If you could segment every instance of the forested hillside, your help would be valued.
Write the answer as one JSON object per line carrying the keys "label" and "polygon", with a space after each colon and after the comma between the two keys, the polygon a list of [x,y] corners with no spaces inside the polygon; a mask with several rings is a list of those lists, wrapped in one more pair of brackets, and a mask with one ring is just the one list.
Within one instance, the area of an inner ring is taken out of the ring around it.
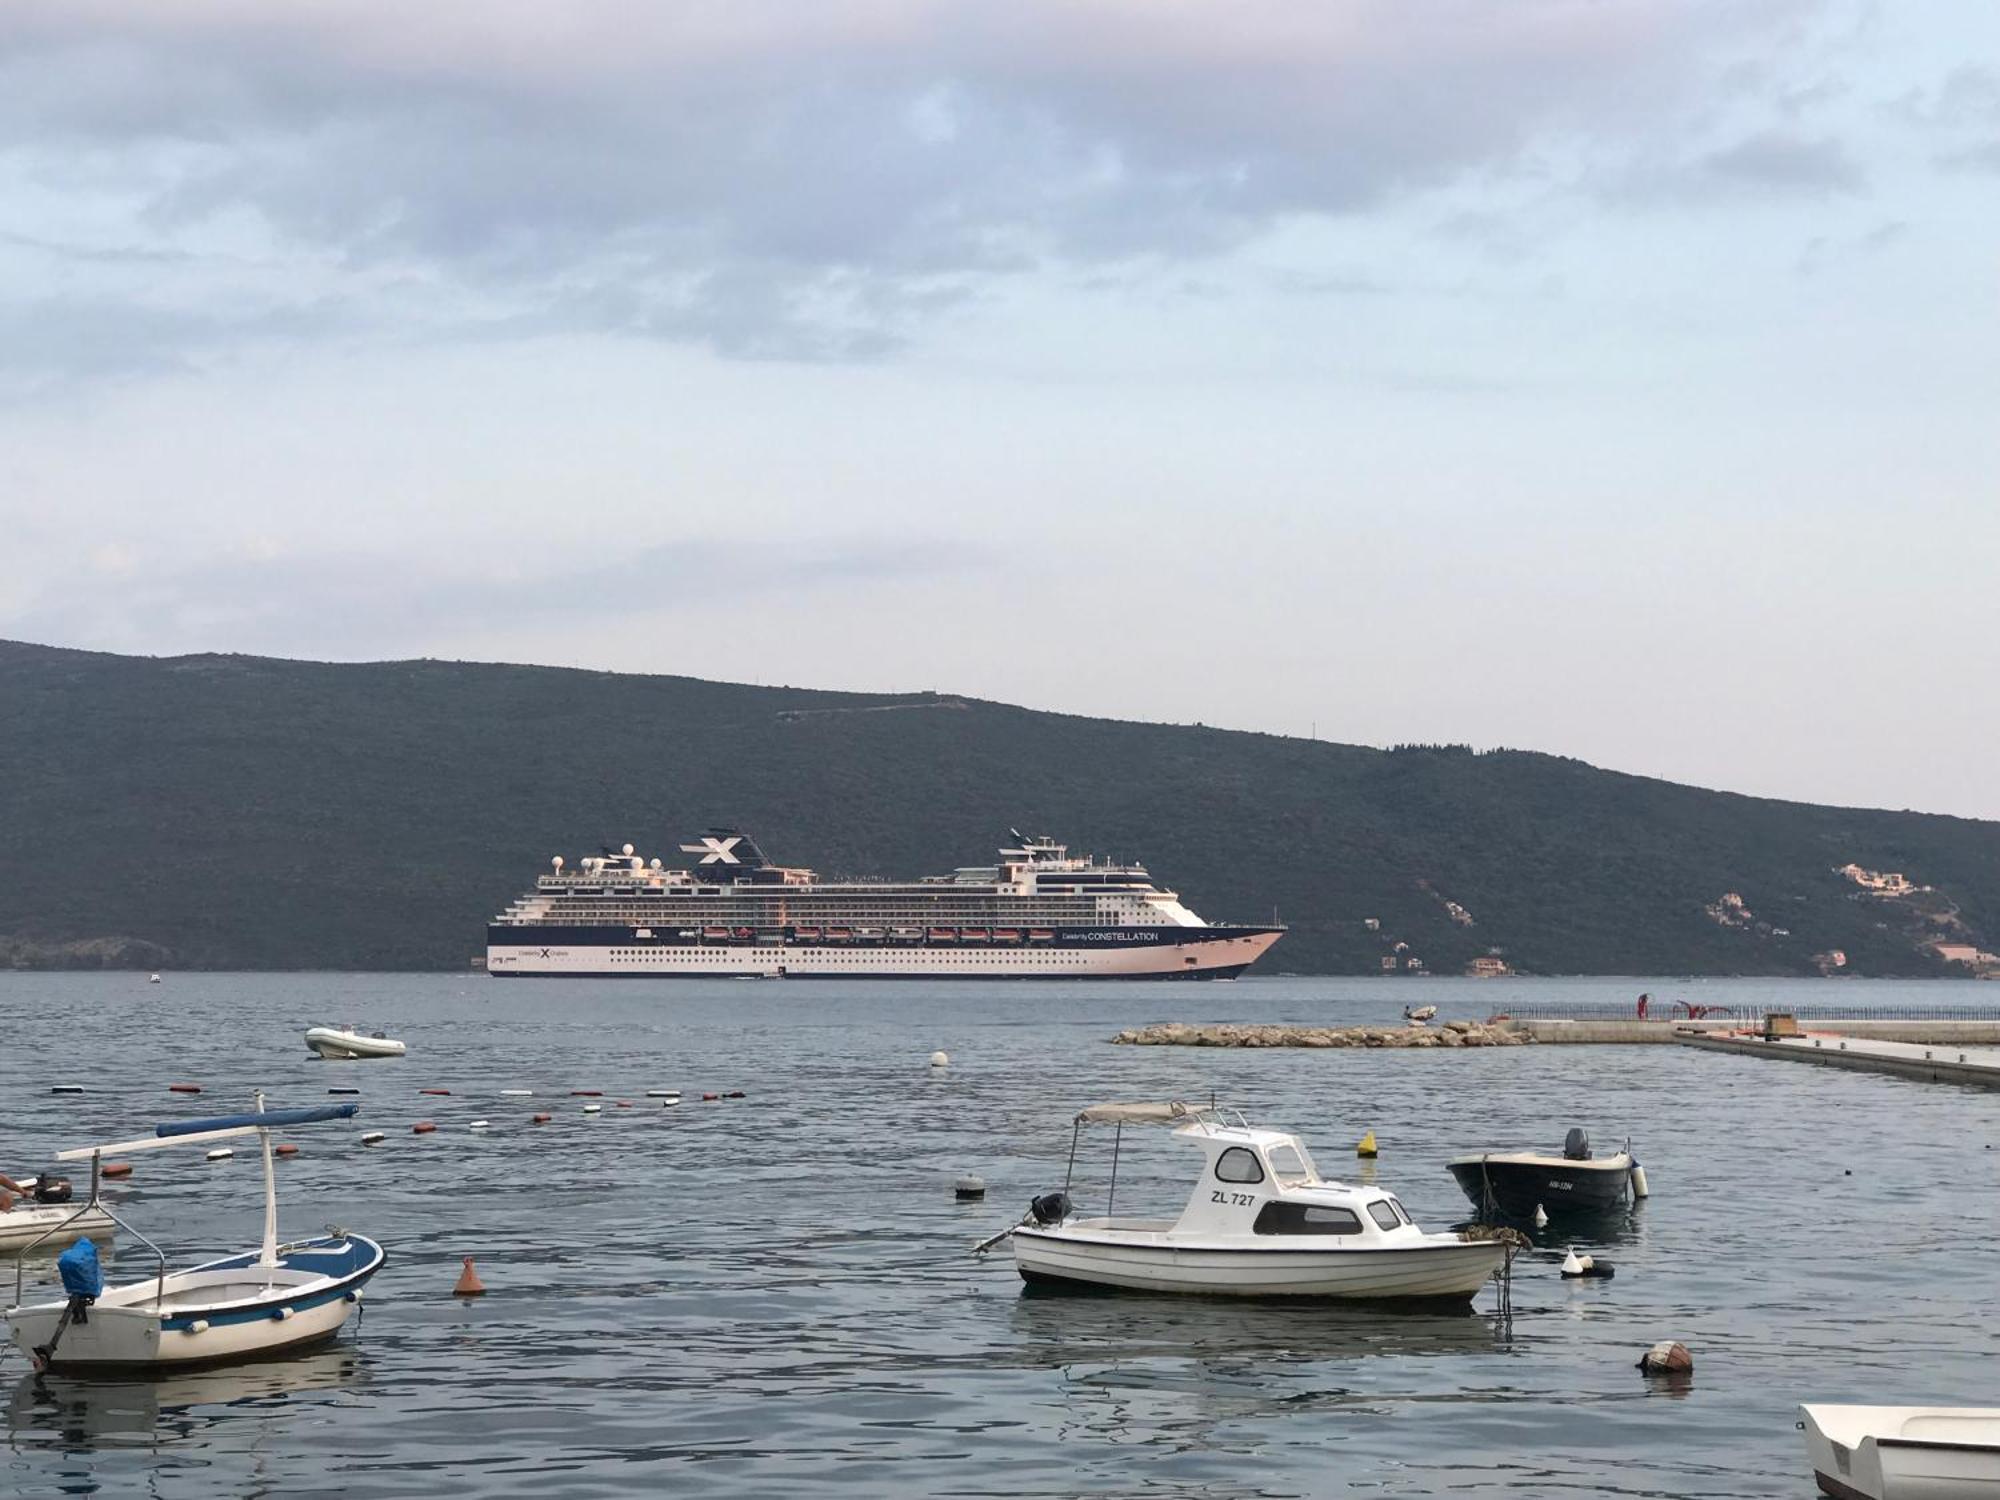
{"label": "forested hillside", "polygon": [[[143,659],[0,642],[0,966],[460,968],[483,947],[483,925],[548,862],[628,841],[675,864],[674,846],[713,824],[750,829],[772,858],[834,875],[914,876],[987,861],[1010,827],[1055,834],[1081,849],[1141,860],[1206,918],[1289,923],[1267,971],[1379,973],[1385,956],[1448,973],[1497,948],[1513,967],[1535,973],[1816,973],[1837,948],[1859,974],[1965,973],[1932,951],[1938,939],[1991,947],[2000,934],[2000,823],[1776,802],[1681,787],[1540,754],[1425,748],[1386,751],[1215,729],[1098,720],[944,696],[861,695],[552,669],[427,661],[334,665],[232,656]],[[1853,863],[1933,888],[1919,900],[1866,892],[1836,868]]]}

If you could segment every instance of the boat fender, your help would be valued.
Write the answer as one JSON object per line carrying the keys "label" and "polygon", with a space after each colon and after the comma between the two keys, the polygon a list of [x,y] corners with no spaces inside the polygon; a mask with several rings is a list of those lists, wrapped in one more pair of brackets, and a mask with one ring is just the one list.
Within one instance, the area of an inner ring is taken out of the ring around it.
{"label": "boat fender", "polygon": [[197,1319],[188,1324],[183,1331],[190,1335],[196,1335],[208,1331],[210,1324],[207,1319]]}
{"label": "boat fender", "polygon": [[1634,1198],[1642,1200],[1649,1197],[1649,1191],[1645,1169],[1635,1161],[1633,1165],[1630,1180]]}
{"label": "boat fender", "polygon": [[271,1316],[274,1321],[282,1321],[289,1320],[294,1314],[294,1309],[290,1307],[280,1307],[272,1311]]}
{"label": "boat fender", "polygon": [[1031,1200],[1030,1215],[1037,1225],[1046,1226],[1060,1223],[1070,1212],[1071,1202],[1066,1192],[1060,1190],[1038,1196]]}

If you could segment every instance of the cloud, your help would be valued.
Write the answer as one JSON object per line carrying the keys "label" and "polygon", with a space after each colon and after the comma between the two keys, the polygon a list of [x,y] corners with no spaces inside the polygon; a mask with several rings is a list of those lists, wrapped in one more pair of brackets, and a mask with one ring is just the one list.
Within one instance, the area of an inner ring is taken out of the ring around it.
{"label": "cloud", "polygon": [[1817,196],[1856,193],[1864,186],[1861,170],[1844,146],[1830,139],[1809,139],[1771,130],[1751,137],[1701,159],[1701,169],[1711,178],[1750,189],[1803,193]]}
{"label": "cloud", "polygon": [[[1292,217],[1357,215],[1482,174],[1509,174],[1551,139],[1638,143],[1678,118],[1720,63],[1813,7],[1803,0],[1747,8],[1724,0],[1441,0],[1302,5],[1293,0],[1240,0],[1224,23],[1197,0],[1021,0],[1003,7],[943,0],[694,0],[666,7],[634,0],[440,0],[418,7],[308,0],[17,0],[0,14],[0,156],[36,188],[186,254],[255,245],[306,260],[363,297],[373,273],[447,282],[468,325],[562,319],[754,357],[875,358],[988,285],[1050,266],[1187,261],[1225,253]],[[1825,188],[1843,175],[1832,147],[1767,140],[1713,158],[1716,173]]]}
{"label": "cloud", "polygon": [[881,537],[853,537],[795,544],[704,539],[635,548],[606,564],[566,565],[558,559],[531,571],[478,570],[375,554],[298,552],[252,544],[189,562],[153,566],[131,546],[98,550],[90,559],[92,609],[81,631],[71,583],[0,617],[0,636],[120,649],[142,640],[157,649],[243,649],[343,656],[374,651],[396,652],[453,635],[510,630],[539,621],[638,617],[725,605],[749,608],[783,594],[864,587],[986,569],[996,560],[973,546]]}

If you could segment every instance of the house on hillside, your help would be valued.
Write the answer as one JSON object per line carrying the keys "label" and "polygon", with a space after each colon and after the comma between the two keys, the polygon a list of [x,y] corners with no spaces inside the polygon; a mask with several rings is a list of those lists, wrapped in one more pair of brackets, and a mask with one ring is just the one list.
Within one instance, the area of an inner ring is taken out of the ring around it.
{"label": "house on hillside", "polygon": [[1469,977],[1489,978],[1504,977],[1511,975],[1513,971],[1503,958],[1491,955],[1483,955],[1473,959],[1466,967],[1465,972]]}

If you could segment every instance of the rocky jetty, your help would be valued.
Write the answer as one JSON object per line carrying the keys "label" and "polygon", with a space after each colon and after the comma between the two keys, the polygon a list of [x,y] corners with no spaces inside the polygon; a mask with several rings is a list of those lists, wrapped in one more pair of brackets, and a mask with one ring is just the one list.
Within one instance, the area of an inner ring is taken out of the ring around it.
{"label": "rocky jetty", "polygon": [[1495,1024],[1466,1020],[1450,1020],[1434,1026],[1400,1025],[1330,1027],[1229,1023],[1202,1025],[1174,1022],[1123,1030],[1113,1038],[1114,1043],[1135,1045],[1234,1047],[1371,1048],[1439,1048],[1516,1046],[1532,1043],[1533,1037]]}

